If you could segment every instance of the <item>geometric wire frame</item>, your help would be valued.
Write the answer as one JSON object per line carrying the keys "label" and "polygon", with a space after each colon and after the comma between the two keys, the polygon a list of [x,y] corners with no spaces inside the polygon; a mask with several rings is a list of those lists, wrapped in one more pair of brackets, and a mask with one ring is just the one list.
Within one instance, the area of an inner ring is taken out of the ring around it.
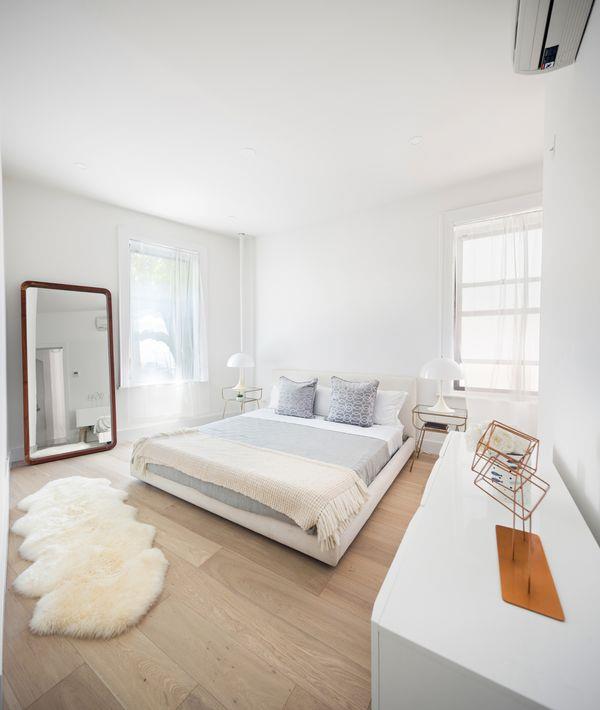
{"label": "geometric wire frame", "polygon": [[[477,474],[473,483],[487,494],[510,511],[513,515],[513,529],[517,518],[523,521],[523,526],[528,519],[531,530],[531,516],[551,486],[536,474],[538,460],[539,440],[494,419],[489,425],[478,442],[473,459],[472,470]],[[501,450],[503,439],[511,444],[509,451]]]}

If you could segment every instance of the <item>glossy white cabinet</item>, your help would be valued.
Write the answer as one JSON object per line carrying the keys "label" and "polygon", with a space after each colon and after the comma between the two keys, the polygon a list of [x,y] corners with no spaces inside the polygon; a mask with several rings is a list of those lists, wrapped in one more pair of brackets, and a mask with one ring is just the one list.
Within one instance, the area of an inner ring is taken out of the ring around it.
{"label": "glossy white cabinet", "polygon": [[551,483],[551,490],[534,516],[534,532],[540,534],[566,617],[564,623],[509,605],[501,599],[495,536],[495,524],[511,525],[511,515],[472,484],[474,476],[470,469],[472,454],[467,450],[463,434],[451,433],[431,476],[420,506],[407,531],[375,602],[372,618],[372,710],[427,710],[440,708],[456,710],[507,710],[543,707],[565,710],[600,709],[600,550],[556,470],[538,472]]}

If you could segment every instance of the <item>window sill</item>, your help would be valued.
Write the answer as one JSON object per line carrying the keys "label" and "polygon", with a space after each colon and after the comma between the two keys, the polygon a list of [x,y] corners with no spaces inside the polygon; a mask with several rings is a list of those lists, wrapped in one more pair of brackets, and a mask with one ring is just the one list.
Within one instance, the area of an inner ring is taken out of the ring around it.
{"label": "window sill", "polygon": [[536,402],[538,398],[538,393],[532,394],[528,394],[517,397],[510,392],[484,391],[455,391],[453,390],[443,394],[445,397],[463,400],[470,399],[478,399],[485,400],[489,399],[515,401],[515,400]]}
{"label": "window sill", "polygon": [[150,387],[166,387],[186,385],[197,384],[208,384],[209,380],[207,378],[202,380],[183,380],[167,382],[148,383],[130,384],[119,384],[116,390],[128,390],[145,388]]}

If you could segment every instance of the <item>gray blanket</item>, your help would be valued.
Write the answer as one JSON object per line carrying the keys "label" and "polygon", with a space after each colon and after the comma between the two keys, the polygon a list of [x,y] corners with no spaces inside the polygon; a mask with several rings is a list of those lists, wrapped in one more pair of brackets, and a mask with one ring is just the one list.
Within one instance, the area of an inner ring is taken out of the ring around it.
{"label": "gray blanket", "polygon": [[[289,453],[324,462],[340,465],[354,470],[368,486],[390,459],[387,442],[372,437],[350,434],[297,424],[254,417],[237,416],[202,426],[200,430],[213,436],[272,450]],[[294,524],[288,517],[248,497],[226,488],[197,479],[173,468],[156,464],[149,464],[147,468],[149,472],[195,489],[210,497],[240,509],[282,520]]]}

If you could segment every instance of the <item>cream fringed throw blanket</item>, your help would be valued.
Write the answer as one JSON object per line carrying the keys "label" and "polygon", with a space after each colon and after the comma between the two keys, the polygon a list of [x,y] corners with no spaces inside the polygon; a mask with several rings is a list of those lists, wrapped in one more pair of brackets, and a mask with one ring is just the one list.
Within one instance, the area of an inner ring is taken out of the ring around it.
{"label": "cream fringed throw blanket", "polygon": [[340,534],[360,509],[367,498],[367,487],[353,470],[340,466],[255,446],[214,437],[193,429],[145,438],[138,441],[133,449],[132,468],[142,478],[149,463],[172,467],[198,479],[230,489],[255,500],[289,517],[305,531],[316,525],[318,540],[322,549],[331,549],[339,543]]}

